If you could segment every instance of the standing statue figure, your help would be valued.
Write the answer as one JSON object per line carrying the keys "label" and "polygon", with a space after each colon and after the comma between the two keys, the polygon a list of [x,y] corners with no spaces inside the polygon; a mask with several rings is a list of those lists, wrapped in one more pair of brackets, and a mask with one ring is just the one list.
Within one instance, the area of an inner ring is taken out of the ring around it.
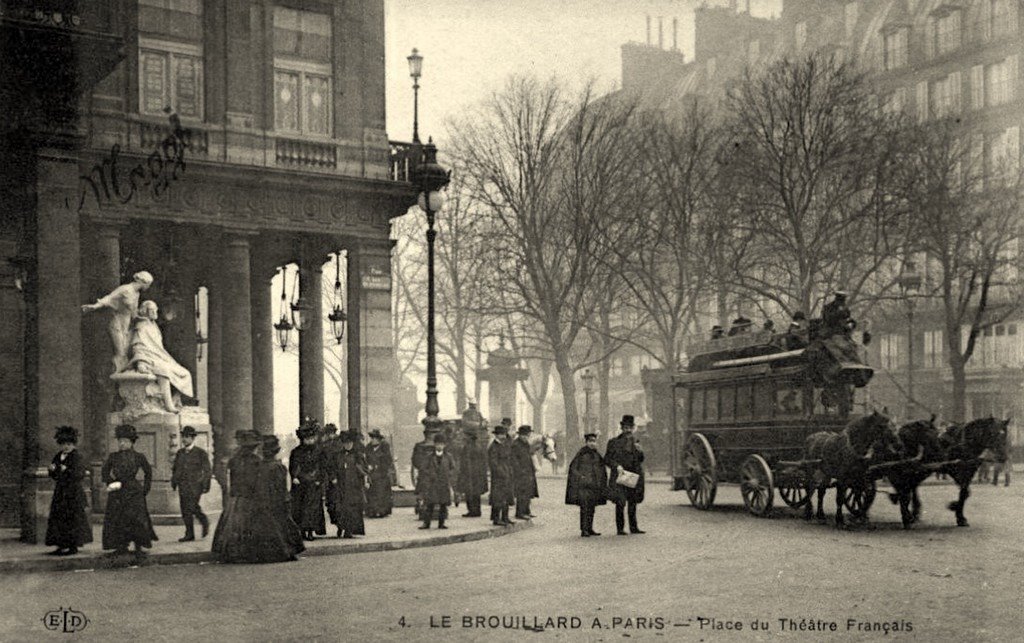
{"label": "standing statue figure", "polygon": [[131,331],[129,367],[141,373],[155,375],[159,384],[164,405],[169,412],[177,412],[177,407],[174,402],[171,387],[188,397],[193,397],[192,377],[190,371],[179,364],[164,348],[161,331],[156,322],[158,315],[158,308],[155,302],[147,300],[140,306],[137,317]]}
{"label": "standing statue figure", "polygon": [[139,307],[140,293],[148,289],[153,284],[153,276],[148,272],[142,271],[135,274],[131,283],[121,285],[105,296],[99,299],[93,304],[81,305],[82,312],[90,312],[106,308],[113,311],[108,328],[114,351],[113,360],[115,373],[125,370],[129,363],[129,347],[131,336],[131,323],[136,314]]}

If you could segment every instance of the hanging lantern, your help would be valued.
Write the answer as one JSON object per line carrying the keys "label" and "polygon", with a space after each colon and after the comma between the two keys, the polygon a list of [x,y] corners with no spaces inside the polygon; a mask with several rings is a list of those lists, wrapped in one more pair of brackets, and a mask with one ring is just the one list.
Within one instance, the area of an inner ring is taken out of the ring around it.
{"label": "hanging lantern", "polygon": [[293,282],[292,301],[290,305],[292,327],[297,331],[301,332],[305,329],[304,316],[309,310],[301,291],[301,268],[297,268],[295,279]]}
{"label": "hanging lantern", "polygon": [[290,308],[287,301],[286,294],[286,281],[287,273],[285,268],[281,268],[281,273],[282,289],[280,301],[280,309],[281,315],[279,321],[273,325],[276,332],[278,343],[283,351],[287,350],[290,332],[294,327],[290,320]]}
{"label": "hanging lantern", "polygon": [[331,326],[331,330],[338,344],[341,344],[344,336],[345,326],[347,319],[347,315],[340,306],[341,296],[340,267],[340,252],[336,254],[336,278],[334,286],[334,299],[335,303],[332,311],[328,316]]}

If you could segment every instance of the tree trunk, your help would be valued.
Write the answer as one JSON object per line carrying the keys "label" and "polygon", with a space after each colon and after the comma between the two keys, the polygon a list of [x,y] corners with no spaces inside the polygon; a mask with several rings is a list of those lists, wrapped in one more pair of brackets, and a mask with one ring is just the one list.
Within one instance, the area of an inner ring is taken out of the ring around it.
{"label": "tree trunk", "polygon": [[574,372],[569,363],[567,355],[556,353],[555,358],[556,367],[559,377],[563,401],[566,439],[567,445],[566,453],[573,453],[581,447],[583,443],[581,430],[576,403],[576,389],[574,377]]}
{"label": "tree trunk", "polygon": [[950,415],[950,420],[957,423],[961,423],[965,421],[966,409],[966,376],[965,369],[966,363],[960,355],[951,355],[949,362],[952,374],[952,409]]}
{"label": "tree trunk", "polygon": [[456,379],[456,414],[460,415],[467,407],[466,377],[467,367],[467,357],[465,349],[460,345],[456,351],[456,370],[457,374]]}

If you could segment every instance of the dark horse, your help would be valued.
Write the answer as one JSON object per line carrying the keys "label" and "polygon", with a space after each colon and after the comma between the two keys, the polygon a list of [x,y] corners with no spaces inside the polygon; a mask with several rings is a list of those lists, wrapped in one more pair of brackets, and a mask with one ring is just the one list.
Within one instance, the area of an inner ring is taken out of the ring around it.
{"label": "dark horse", "polygon": [[900,504],[902,521],[905,529],[918,519],[921,505],[916,487],[932,473],[946,474],[952,477],[959,487],[959,496],[956,501],[949,503],[948,508],[956,513],[957,526],[969,526],[968,522],[963,513],[965,503],[970,494],[969,486],[982,461],[984,451],[997,452],[1001,445],[1005,445],[1009,420],[999,420],[992,417],[973,420],[964,425],[952,425],[939,435],[931,421],[917,421],[901,427],[899,433],[904,456],[920,457],[920,463],[893,469],[887,475],[896,492],[890,495],[891,500]]}
{"label": "dark horse", "polygon": [[[813,475],[807,477],[805,487],[808,499],[805,509],[805,519],[811,519],[813,512],[812,494],[816,487],[818,494],[818,519],[824,519],[823,500],[830,481],[834,480],[836,488],[836,527],[845,526],[842,508],[847,489],[853,492],[863,491],[871,481],[868,477],[869,466],[878,448],[887,454],[896,452],[896,439],[889,420],[885,415],[874,412],[852,421],[841,432],[817,431],[806,438],[804,459],[817,461]],[[866,517],[866,508],[863,515],[857,517]]]}

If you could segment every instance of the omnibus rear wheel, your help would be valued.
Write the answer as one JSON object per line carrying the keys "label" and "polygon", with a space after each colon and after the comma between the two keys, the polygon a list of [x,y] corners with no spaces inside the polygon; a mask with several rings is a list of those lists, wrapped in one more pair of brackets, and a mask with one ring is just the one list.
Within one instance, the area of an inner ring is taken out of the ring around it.
{"label": "omnibus rear wheel", "polygon": [[701,433],[694,433],[688,439],[684,449],[683,466],[687,493],[692,505],[703,510],[709,509],[713,504],[717,490],[717,465],[714,453],[707,439]]}

